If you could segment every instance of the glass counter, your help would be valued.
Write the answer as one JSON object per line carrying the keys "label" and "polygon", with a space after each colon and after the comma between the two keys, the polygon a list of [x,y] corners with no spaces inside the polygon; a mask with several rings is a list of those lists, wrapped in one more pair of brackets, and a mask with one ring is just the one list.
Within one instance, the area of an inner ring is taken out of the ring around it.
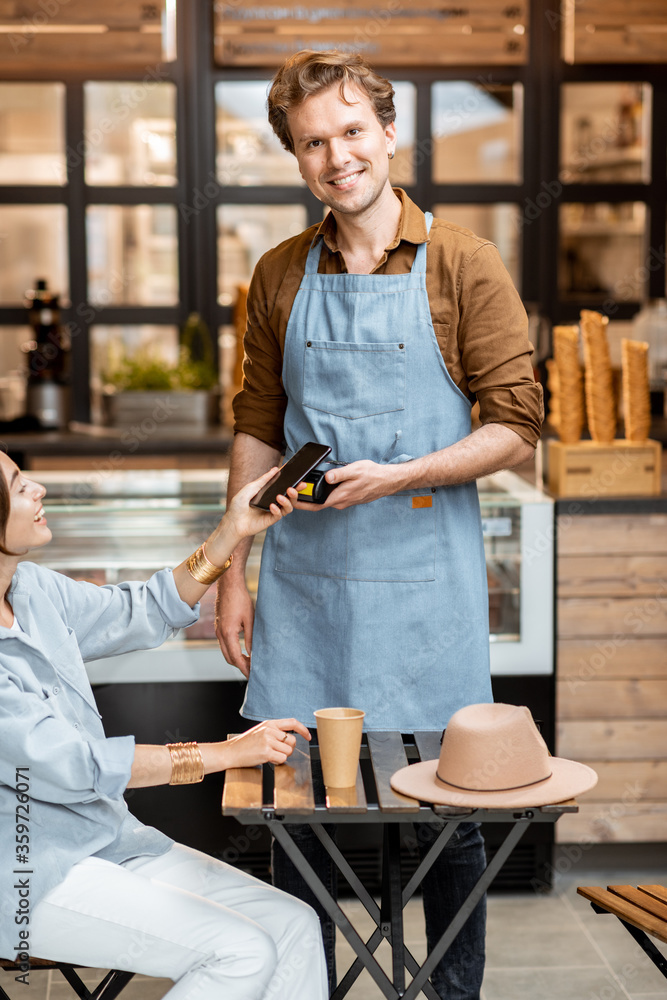
{"label": "glass counter", "polygon": [[[214,470],[83,473],[44,472],[35,476],[48,488],[44,504],[54,540],[44,549],[32,552],[30,558],[73,577],[99,584],[146,578],[159,567],[177,565],[214,529],[224,509],[228,470]],[[553,651],[552,627],[553,505],[551,499],[512,473],[504,472],[478,481],[487,564],[492,674],[551,674]],[[157,650],[142,651],[88,664],[91,681],[102,683],[240,679],[238,671],[222,659],[214,633],[215,587],[202,600],[201,620]],[[248,561],[247,580],[251,595],[256,595],[263,534],[255,537]]]}

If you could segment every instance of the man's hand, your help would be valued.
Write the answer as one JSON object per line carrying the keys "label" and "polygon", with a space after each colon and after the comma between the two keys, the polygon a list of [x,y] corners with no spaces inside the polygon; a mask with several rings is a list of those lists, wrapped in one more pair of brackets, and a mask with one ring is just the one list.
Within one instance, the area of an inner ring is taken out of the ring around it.
{"label": "man's hand", "polygon": [[[239,576],[228,580],[221,578],[216,601],[216,633],[223,655],[227,661],[237,667],[245,677],[249,678],[254,612],[253,603],[243,578]],[[247,655],[242,652],[240,641],[241,632],[244,636]]]}
{"label": "man's hand", "polygon": [[528,460],[534,453],[534,448],[508,427],[491,423],[481,427],[454,444],[420,458],[382,465],[364,459],[326,472],[326,482],[339,484],[323,505],[296,502],[293,509],[315,511],[332,507],[341,509],[358,504],[365,504],[384,496],[388,496],[407,489],[418,489],[452,485],[469,482]]}
{"label": "man's hand", "polygon": [[401,488],[397,465],[383,465],[367,460],[360,460],[327,472],[325,478],[329,484],[338,484],[323,505],[304,502],[294,502],[294,510],[320,510],[328,508],[343,509],[354,505],[365,504],[384,496],[390,495]]}

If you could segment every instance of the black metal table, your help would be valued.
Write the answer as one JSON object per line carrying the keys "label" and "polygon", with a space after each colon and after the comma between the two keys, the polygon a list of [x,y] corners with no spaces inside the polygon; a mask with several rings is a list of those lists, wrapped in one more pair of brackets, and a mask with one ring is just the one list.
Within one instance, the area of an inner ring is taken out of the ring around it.
{"label": "black metal table", "polygon": [[[422,991],[429,1000],[439,1000],[429,978],[529,825],[534,822],[553,823],[564,813],[578,811],[574,801],[533,808],[509,809],[466,809],[425,804],[394,791],[390,785],[391,774],[411,761],[436,759],[440,752],[440,735],[431,731],[403,737],[399,732],[371,732],[364,735],[359,762],[370,758],[373,788],[366,791],[360,765],[355,789],[326,789],[325,795],[318,795],[310,762],[318,757],[319,749],[298,735],[294,752],[285,765],[234,769],[227,772],[222,803],[223,815],[233,816],[243,824],[265,824],[301,873],[306,882],[358,956],[333,992],[331,1000],[343,998],[365,966],[387,1000],[414,1000]],[[461,822],[501,823],[510,825],[509,832],[442,937],[421,966],[404,944],[403,910]],[[284,826],[290,823],[309,824],[338,869],[377,925],[371,937],[365,942],[327,890]],[[322,824],[381,823],[383,830],[383,872],[381,900],[379,905],[363,884]],[[427,853],[406,885],[402,887],[399,823],[424,822],[441,827]],[[385,937],[392,949],[392,980],[384,972],[373,954]],[[412,979],[406,987],[406,968]]]}

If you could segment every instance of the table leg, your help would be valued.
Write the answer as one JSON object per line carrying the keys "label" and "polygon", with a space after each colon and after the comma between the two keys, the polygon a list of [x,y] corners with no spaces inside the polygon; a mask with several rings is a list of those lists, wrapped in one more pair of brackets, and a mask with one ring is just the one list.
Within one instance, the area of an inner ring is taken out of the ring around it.
{"label": "table leg", "polygon": [[386,824],[383,831],[382,884],[380,926],[381,934],[391,942],[392,950],[392,976],[394,985],[401,997],[405,991],[404,931],[401,893],[400,830],[398,824]]}
{"label": "table leg", "polygon": [[383,935],[383,912],[379,909],[351,869],[330,837],[314,823],[312,827],[343,875],[348,879],[356,892],[357,885],[362,889],[361,901],[380,926],[365,944],[341,909],[328,893],[326,888],[282,824],[274,821],[267,824],[271,832],[300,871],[307,883],[336,925],[343,933],[358,957],[333,995],[337,999],[344,996],[364,965],[388,1000],[415,1000],[422,990],[429,999],[436,1000],[437,994],[428,979],[487,890],[493,880],[531,822],[532,816],[528,816],[515,822],[502,844],[436,946],[420,968],[409,952],[403,950],[402,906],[411,896],[448,841],[459,821],[448,823],[436,840],[427,857],[420,865],[404,891],[400,895],[400,879],[394,869],[400,858],[392,859],[388,871],[389,883],[399,887],[398,906],[398,920],[395,924],[391,917],[396,915],[395,900],[391,899],[388,928],[391,932],[392,952],[396,941],[401,953],[401,961],[413,975],[413,980],[404,991],[399,986],[405,980],[402,970],[397,974],[397,958],[393,956],[394,984],[390,981],[375,959],[373,954]]}
{"label": "table leg", "polygon": [[432,973],[470,916],[513,849],[531,822],[532,817],[527,817],[515,822],[498,850],[461,907],[458,913],[409,985],[404,995],[404,1000],[415,1000]]}
{"label": "table leg", "polygon": [[331,897],[320,879],[282,824],[271,820],[267,825],[271,833],[280,844],[302,875],[304,879],[336,925],[343,933],[353,949],[383,993],[387,1000],[399,1000],[399,994],[340,907]]}
{"label": "table leg", "polygon": [[424,877],[433,865],[453,835],[461,820],[448,822],[438,835],[427,854],[422,860],[404,889],[402,896],[402,902],[404,907],[421,884]]}
{"label": "table leg", "polygon": [[338,869],[350,886],[371,917],[379,924],[380,911],[375,901],[345,858],[335,842],[321,824],[312,824],[311,828]]}
{"label": "table leg", "polygon": [[[369,952],[373,954],[381,942],[384,935],[380,928],[382,911],[351,867],[327,831],[319,824],[313,824],[312,829],[333,861],[340,873],[354,891],[357,897],[378,926],[365,944]],[[356,958],[339,983],[330,1000],[340,1000],[345,996],[364,968],[364,963],[360,958]],[[404,964],[413,977],[419,970],[420,965],[403,942]],[[442,850],[457,824],[452,822],[448,835],[444,840],[438,839],[431,849],[438,853]],[[439,1000],[438,994],[428,981],[421,989],[429,1000]],[[389,937],[390,945],[393,939]]]}

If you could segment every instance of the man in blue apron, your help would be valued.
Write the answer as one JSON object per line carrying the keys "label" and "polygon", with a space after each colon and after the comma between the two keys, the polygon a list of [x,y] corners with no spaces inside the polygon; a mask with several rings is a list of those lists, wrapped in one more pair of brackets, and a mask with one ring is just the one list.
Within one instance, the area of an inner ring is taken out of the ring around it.
{"label": "man in blue apron", "polygon": [[[266,534],[255,618],[243,574],[248,547],[236,552],[233,567],[222,579],[218,633],[224,655],[249,678],[242,714],[250,720],[289,714],[312,726],[315,709],[340,704],[364,709],[367,730],[442,730],[452,713],[467,704],[491,701],[485,558],[475,478],[530,458],[539,433],[542,398],[533,378],[525,312],[493,245],[469,232],[420,212],[403,191],[389,184],[388,164],[397,146],[392,86],[355,56],[303,51],[286,62],[274,80],[269,98],[269,120],[284,146],[295,154],[306,185],[331,211],[325,221],[267,253],[257,265],[249,293],[244,388],[235,401],[236,429],[228,494],[312,440],[331,445],[334,465],[325,477],[337,486],[323,507],[306,504]],[[438,938],[485,866],[479,827],[469,823],[423,881],[428,945]],[[433,975],[435,989],[449,1000],[478,1000],[484,965],[484,907],[481,903]],[[274,850],[274,882],[317,903],[283,852]],[[331,884],[331,869],[309,827],[293,828],[293,833],[323,879]],[[333,984],[333,926],[325,919],[323,929]],[[477,395],[483,425],[471,434],[470,409]],[[424,845],[431,835],[428,828],[417,832]],[[244,631],[247,655],[240,650],[239,632]]]}

